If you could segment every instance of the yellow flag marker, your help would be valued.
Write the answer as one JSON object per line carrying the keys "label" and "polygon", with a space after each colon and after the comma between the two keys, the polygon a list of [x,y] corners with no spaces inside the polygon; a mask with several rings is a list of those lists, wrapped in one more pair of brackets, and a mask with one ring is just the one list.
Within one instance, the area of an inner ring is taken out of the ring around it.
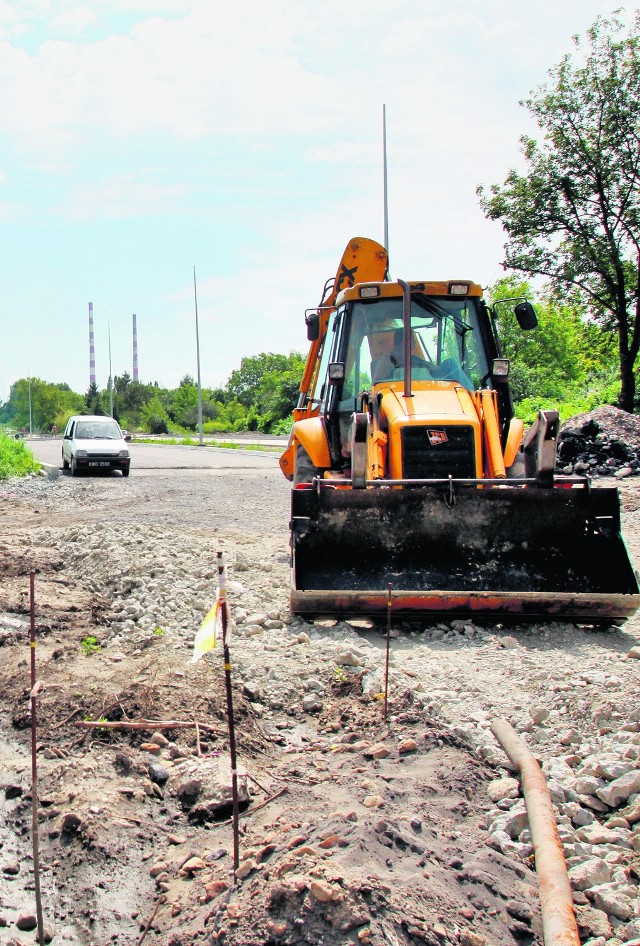
{"label": "yellow flag marker", "polygon": [[194,664],[198,661],[209,651],[215,648],[218,634],[218,630],[222,630],[220,609],[221,601],[219,596],[218,596],[213,607],[208,613],[202,622],[195,636],[193,654],[189,662]]}

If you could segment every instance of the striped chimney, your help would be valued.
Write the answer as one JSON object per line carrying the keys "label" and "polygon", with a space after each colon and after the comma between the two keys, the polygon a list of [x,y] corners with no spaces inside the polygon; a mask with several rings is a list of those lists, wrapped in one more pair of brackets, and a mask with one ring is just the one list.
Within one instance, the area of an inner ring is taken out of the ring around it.
{"label": "striped chimney", "polygon": [[95,385],[96,381],[95,352],[94,337],[93,308],[93,303],[89,301],[89,332],[90,366],[90,386]]}
{"label": "striped chimney", "polygon": [[137,329],[136,315],[134,313],[132,317],[133,321],[133,381],[137,383],[139,379],[138,374],[138,352]]}

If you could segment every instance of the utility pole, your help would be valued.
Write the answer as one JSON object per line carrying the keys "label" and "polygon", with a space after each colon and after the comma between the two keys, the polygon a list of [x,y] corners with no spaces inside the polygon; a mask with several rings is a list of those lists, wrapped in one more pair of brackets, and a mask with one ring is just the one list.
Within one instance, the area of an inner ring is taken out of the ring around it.
{"label": "utility pole", "polygon": [[93,303],[89,301],[89,339],[90,357],[89,361],[90,373],[90,387],[96,384],[95,357],[94,327],[93,310]]}
{"label": "utility pole", "polygon": [[108,338],[109,360],[109,387],[110,409],[110,416],[113,417],[113,396],[112,373],[111,351],[110,330],[110,323],[108,323]]}
{"label": "utility pole", "polygon": [[198,411],[199,446],[204,446],[203,431],[202,406],[202,394],[201,381],[200,358],[199,334],[198,313],[197,292],[196,281],[196,268],[194,264],[193,272],[194,284],[195,316],[196,334],[197,370]]}
{"label": "utility pole", "polygon": [[139,380],[138,359],[137,323],[136,318],[136,314],[133,314],[132,319],[133,317],[133,382],[137,384]]}
{"label": "utility pole", "polygon": [[33,432],[32,417],[32,406],[31,385],[30,366],[28,366],[28,392],[29,414],[29,431],[30,437]]}

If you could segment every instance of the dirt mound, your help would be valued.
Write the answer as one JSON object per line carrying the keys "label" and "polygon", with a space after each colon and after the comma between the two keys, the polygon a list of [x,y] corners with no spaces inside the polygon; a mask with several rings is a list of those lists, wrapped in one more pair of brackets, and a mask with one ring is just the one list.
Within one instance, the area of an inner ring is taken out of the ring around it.
{"label": "dirt mound", "polygon": [[561,427],[558,442],[558,467],[562,473],[587,473],[592,476],[627,476],[640,473],[640,417],[633,415],[609,405],[605,405],[586,413],[569,418]]}

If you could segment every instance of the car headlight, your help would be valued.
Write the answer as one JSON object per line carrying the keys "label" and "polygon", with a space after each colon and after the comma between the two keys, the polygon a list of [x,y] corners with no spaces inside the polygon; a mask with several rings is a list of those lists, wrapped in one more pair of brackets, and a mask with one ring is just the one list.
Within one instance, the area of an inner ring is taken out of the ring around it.
{"label": "car headlight", "polygon": [[128,450],[124,449],[126,450],[121,450],[118,455],[121,458],[129,458],[130,455]]}
{"label": "car headlight", "polygon": [[75,454],[76,458],[85,458],[89,455],[88,454],[86,450],[77,450]]}

